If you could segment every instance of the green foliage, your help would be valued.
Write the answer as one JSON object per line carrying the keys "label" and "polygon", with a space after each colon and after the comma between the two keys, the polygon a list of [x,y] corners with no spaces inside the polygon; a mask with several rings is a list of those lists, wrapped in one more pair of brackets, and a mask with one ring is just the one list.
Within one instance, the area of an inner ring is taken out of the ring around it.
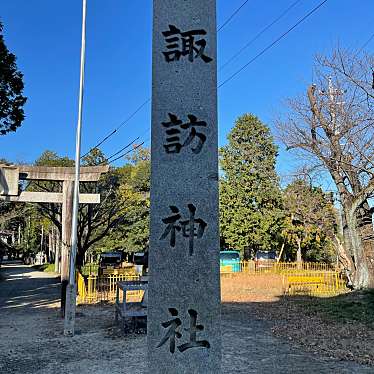
{"label": "green foliage", "polygon": [[3,27],[0,22],[0,135],[5,135],[9,132],[15,131],[21,124],[25,117],[23,107],[27,99],[22,94],[24,88],[23,79],[23,74],[17,70],[16,59],[15,55],[9,52],[5,44],[3,34]]}
{"label": "green foliage", "polygon": [[105,156],[102,151],[98,148],[92,148],[89,153],[83,157],[82,162],[83,166],[96,166],[107,163],[106,162],[106,160]]}
{"label": "green foliage", "polygon": [[113,250],[118,249],[130,252],[139,251],[143,251],[149,243],[149,216],[150,202],[149,198],[150,186],[150,157],[149,150],[139,149],[139,152],[132,156],[131,162],[116,170],[119,176],[119,186],[116,193],[117,199],[116,203],[119,208],[117,213],[120,218],[117,226],[109,232],[107,236],[95,244],[95,249],[106,250]]}
{"label": "green foliage", "polygon": [[81,267],[80,272],[83,276],[96,275],[96,276],[98,275],[99,265],[95,263],[86,263]]}
{"label": "green foliage", "polygon": [[39,271],[51,273],[54,273],[55,271],[55,264],[53,263],[45,263],[47,264],[39,265],[34,265],[33,268]]}
{"label": "green foliage", "polygon": [[286,244],[286,257],[293,259],[299,243],[302,251],[303,260],[307,261],[326,262],[330,262],[335,252],[333,244],[333,239],[336,227],[336,212],[333,206],[331,195],[325,193],[319,188],[313,187],[302,180],[296,180],[288,185],[283,194],[285,211],[286,216],[282,235]]}
{"label": "green foliage", "polygon": [[253,251],[277,249],[280,229],[282,222],[282,201],[275,167],[277,150],[269,130],[255,115],[245,114],[237,119],[234,127],[228,135],[228,145],[221,149],[220,165],[224,174],[220,183],[220,227],[222,239],[226,246],[243,251],[245,247],[250,247]]}
{"label": "green foliage", "polygon": [[49,150],[45,150],[41,155],[35,162],[35,166],[55,166],[66,167],[70,167],[74,166],[74,161],[65,156],[66,157],[61,157],[56,154],[58,153]]}

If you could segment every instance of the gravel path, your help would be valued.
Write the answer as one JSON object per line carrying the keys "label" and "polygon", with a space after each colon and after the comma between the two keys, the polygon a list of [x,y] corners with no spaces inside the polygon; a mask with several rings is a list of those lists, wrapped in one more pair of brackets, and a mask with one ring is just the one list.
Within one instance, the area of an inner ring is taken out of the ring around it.
{"label": "gravel path", "polygon": [[[52,275],[36,271],[29,267],[18,264],[7,264],[0,270],[7,280],[0,282],[0,373],[82,374],[90,373],[101,374],[108,373],[145,374],[145,355],[146,339],[144,335],[123,335],[121,331],[113,325],[113,305],[78,307],[77,334],[73,339],[62,337],[63,321],[59,318],[58,307],[59,287],[56,278]],[[273,337],[269,326],[265,322],[251,319],[250,309],[231,305],[224,305],[222,318],[223,334],[223,373],[301,373],[305,374],[312,373],[374,373],[374,369],[351,362],[333,360],[304,352],[292,346],[286,341]]]}

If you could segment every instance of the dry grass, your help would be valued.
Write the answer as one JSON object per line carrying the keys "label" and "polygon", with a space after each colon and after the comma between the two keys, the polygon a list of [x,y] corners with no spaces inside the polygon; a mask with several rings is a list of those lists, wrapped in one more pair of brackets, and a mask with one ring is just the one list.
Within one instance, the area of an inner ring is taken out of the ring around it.
{"label": "dry grass", "polygon": [[271,274],[258,274],[239,273],[235,274],[225,274],[221,276],[221,297],[223,303],[234,302],[244,303],[251,302],[264,302],[277,301],[284,293],[284,289],[282,277],[281,275]]}
{"label": "dry grass", "polygon": [[236,275],[223,276],[221,280],[222,298],[223,303],[233,303],[248,317],[264,320],[271,323],[274,335],[287,339],[287,341],[315,354],[345,360],[351,360],[363,364],[374,365],[374,291],[349,293],[333,297],[284,297],[284,288],[282,284],[282,277],[274,274],[253,275],[247,274],[234,274]]}

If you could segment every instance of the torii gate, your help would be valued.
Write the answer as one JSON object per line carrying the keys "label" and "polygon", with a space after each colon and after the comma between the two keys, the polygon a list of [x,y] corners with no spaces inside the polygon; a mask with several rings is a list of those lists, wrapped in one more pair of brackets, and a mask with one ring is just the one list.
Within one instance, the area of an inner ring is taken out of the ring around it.
{"label": "torii gate", "polygon": [[[62,204],[62,239],[61,262],[62,304],[62,311],[64,310],[65,294],[69,276],[69,256],[71,244],[73,197],[75,171],[74,167],[59,167],[39,166],[17,165],[8,166],[6,165],[0,165],[0,201],[40,203],[53,203]],[[23,191],[19,194],[19,180],[31,180],[58,181],[62,182],[62,193],[48,192],[35,192]],[[80,182],[97,182],[102,174],[108,172],[109,166],[80,167]],[[100,204],[100,194],[79,194],[79,203],[88,204]]]}

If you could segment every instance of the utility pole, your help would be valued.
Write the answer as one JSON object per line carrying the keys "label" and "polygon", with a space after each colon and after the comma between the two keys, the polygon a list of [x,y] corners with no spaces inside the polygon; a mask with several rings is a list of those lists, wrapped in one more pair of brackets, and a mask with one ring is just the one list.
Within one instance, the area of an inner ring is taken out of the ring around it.
{"label": "utility pole", "polygon": [[77,248],[78,234],[77,230],[78,220],[79,196],[79,187],[80,165],[81,151],[80,153],[81,143],[81,135],[82,121],[83,103],[84,83],[85,61],[85,49],[86,27],[86,0],[83,0],[82,23],[81,53],[80,70],[79,106],[78,107],[78,120],[76,134],[75,174],[73,206],[72,227],[70,262],[69,283],[67,292],[64,327],[64,336],[74,336],[75,324],[76,300],[75,267]]}
{"label": "utility pole", "polygon": [[339,133],[336,122],[336,109],[337,105],[342,105],[345,103],[343,102],[338,102],[337,99],[339,96],[343,95],[343,91],[334,87],[331,76],[329,76],[328,79],[328,87],[327,92],[323,90],[321,92],[320,90],[320,95],[324,95],[328,97],[329,102],[329,106],[331,117],[331,121],[333,130],[336,135]]}

